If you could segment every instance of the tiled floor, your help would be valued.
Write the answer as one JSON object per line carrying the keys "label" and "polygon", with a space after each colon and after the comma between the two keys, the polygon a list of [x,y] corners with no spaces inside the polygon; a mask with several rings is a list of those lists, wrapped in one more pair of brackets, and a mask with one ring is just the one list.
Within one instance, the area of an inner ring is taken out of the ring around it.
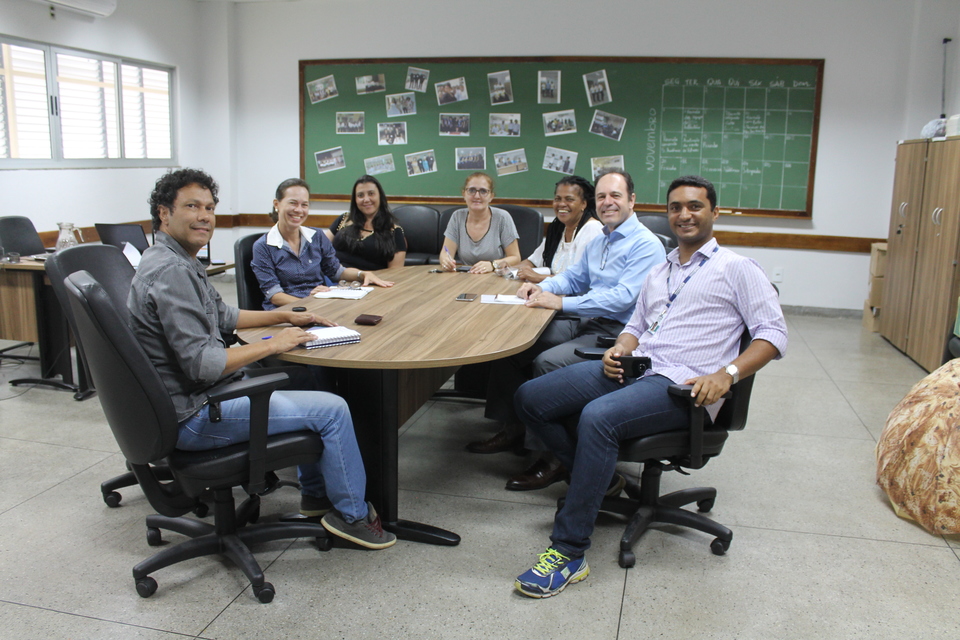
{"label": "tiled floor", "polygon": [[[858,320],[789,316],[790,353],[758,374],[747,430],[732,437],[723,455],[690,477],[666,474],[665,489],[710,484],[720,490],[713,517],[735,529],[734,543],[725,557],[711,555],[708,536],[663,526],[647,533],[637,546],[638,565],[628,572],[616,566],[616,547],[623,523],[611,516],[600,516],[590,555],[591,576],[554,599],[535,601],[513,593],[512,581],[545,547],[560,484],[541,492],[513,493],[501,489],[507,476],[521,469],[524,461],[510,454],[479,456],[464,452],[464,442],[492,429],[480,405],[445,401],[430,403],[403,428],[400,444],[401,515],[460,532],[463,542],[453,549],[403,542],[384,552],[369,552],[339,547],[322,554],[306,540],[262,546],[257,553],[278,593],[273,603],[263,606],[253,598],[241,572],[227,563],[206,557],[157,572],[159,591],[149,599],[138,598],[129,571],[152,550],[145,541],[143,518],[152,511],[137,488],[126,488],[121,509],[108,509],[100,499],[99,482],[121,471],[124,466],[95,399],[76,403],[68,393],[8,386],[7,380],[34,372],[35,365],[0,366],[0,626],[2,638],[65,638],[473,638],[959,638],[960,538],[943,539],[895,516],[874,480],[874,447],[887,413],[924,372],[875,334],[863,333]],[[264,513],[296,510],[297,493],[286,488],[264,500]]]}

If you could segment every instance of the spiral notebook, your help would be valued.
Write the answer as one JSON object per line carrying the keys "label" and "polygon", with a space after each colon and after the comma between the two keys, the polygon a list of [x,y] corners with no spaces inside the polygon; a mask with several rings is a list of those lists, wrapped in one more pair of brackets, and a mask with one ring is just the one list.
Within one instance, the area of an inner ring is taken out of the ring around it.
{"label": "spiral notebook", "polygon": [[340,326],[329,327],[325,326],[309,328],[307,331],[315,335],[316,339],[312,340],[301,345],[302,348],[311,349],[329,347],[359,342],[361,338],[361,334],[355,330]]}

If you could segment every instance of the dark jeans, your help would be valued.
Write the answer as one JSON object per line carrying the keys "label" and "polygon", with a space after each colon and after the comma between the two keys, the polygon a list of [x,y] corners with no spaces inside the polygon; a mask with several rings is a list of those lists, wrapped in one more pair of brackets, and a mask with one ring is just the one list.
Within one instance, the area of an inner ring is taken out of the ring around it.
{"label": "dark jeans", "polygon": [[[534,345],[521,353],[492,362],[487,391],[485,417],[503,423],[510,435],[517,436],[523,434],[524,428],[514,409],[514,397],[521,385],[532,377],[537,377],[583,360],[573,352],[580,347],[596,347],[596,336],[618,336],[625,326],[615,321],[603,319],[581,319],[575,316],[558,315],[554,318]],[[535,451],[545,451],[542,441],[527,431],[526,447]]]}
{"label": "dark jeans", "polygon": [[[651,375],[621,384],[603,375],[602,362],[587,361],[559,369],[522,385],[514,398],[517,414],[528,429],[541,438],[545,444],[572,473],[564,507],[557,513],[551,538],[554,548],[570,557],[581,557],[590,545],[590,539],[602,499],[614,473],[621,440],[682,428],[688,424],[688,408],[668,394],[667,387],[674,382],[661,375]],[[580,416],[575,435],[569,434],[562,420],[579,412]]]}

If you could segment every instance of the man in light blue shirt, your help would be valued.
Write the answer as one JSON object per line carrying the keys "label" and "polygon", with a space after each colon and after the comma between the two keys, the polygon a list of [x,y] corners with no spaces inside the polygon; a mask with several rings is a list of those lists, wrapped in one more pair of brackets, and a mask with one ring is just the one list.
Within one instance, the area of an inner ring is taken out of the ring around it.
{"label": "man in light blue shirt", "polygon": [[[523,444],[524,430],[514,410],[512,397],[522,383],[530,379],[526,369],[532,364],[533,378],[581,360],[574,352],[577,347],[595,347],[597,336],[618,336],[632,313],[647,273],[665,260],[665,250],[657,237],[639,222],[633,211],[635,196],[632,178],[624,171],[611,171],[601,174],[596,183],[596,212],[604,226],[603,233],[588,244],[580,260],[561,274],[548,278],[539,285],[525,282],[516,294],[526,300],[526,306],[554,309],[559,312],[535,344],[520,354],[494,362],[488,385],[485,417],[502,422],[504,428],[489,440],[469,444],[468,450],[479,453],[491,453],[513,449]],[[558,462],[543,455],[527,470],[507,482],[507,490],[530,490],[543,488],[565,477],[567,471]],[[528,448],[542,452],[546,449],[537,439],[528,437],[525,444]]]}

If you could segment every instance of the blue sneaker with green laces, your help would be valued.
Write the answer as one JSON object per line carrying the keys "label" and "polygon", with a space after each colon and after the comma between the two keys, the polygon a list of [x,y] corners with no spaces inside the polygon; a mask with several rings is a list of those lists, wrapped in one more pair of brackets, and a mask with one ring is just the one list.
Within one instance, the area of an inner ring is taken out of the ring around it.
{"label": "blue sneaker with green laces", "polygon": [[515,583],[515,588],[524,595],[535,598],[545,598],[558,594],[568,585],[584,580],[589,574],[589,567],[584,557],[572,559],[560,553],[552,547],[547,549],[545,553],[539,555],[539,560],[532,568],[518,577]]}

